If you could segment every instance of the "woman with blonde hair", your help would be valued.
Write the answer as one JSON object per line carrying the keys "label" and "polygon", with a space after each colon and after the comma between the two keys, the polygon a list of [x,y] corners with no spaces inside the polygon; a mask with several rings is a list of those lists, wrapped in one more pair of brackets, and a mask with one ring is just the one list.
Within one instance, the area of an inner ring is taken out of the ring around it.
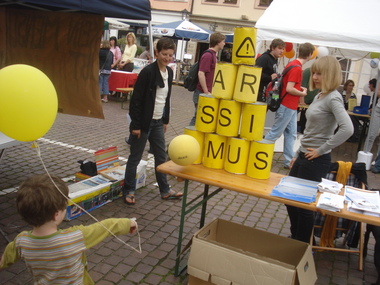
{"label": "woman with blonde hair", "polygon": [[[342,95],[336,90],[342,82],[341,68],[337,59],[331,56],[325,56],[316,60],[311,67],[311,78],[310,87],[312,90],[317,89],[321,90],[314,98],[306,113],[307,121],[300,147],[293,158],[290,163],[290,176],[316,181],[319,181],[326,176],[329,171],[331,160],[331,150],[346,141],[353,134],[353,127],[350,119],[344,107]],[[291,238],[309,243],[314,223],[314,212],[286,205],[291,224]],[[338,125],[338,131],[334,133]]]}
{"label": "woman with blonde hair", "polygon": [[134,67],[134,65],[133,60],[136,54],[137,48],[136,41],[136,37],[134,33],[133,32],[129,32],[126,37],[126,44],[123,55],[122,56],[121,62],[119,65],[119,69],[126,71],[132,72]]}

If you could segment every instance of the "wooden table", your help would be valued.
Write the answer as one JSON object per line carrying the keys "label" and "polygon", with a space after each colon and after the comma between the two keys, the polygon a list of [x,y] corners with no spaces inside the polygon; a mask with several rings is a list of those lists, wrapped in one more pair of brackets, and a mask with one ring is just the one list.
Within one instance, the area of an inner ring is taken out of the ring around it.
{"label": "wooden table", "polygon": [[124,109],[123,104],[124,106],[124,102],[128,100],[128,99],[131,95],[133,92],[134,88],[133,87],[130,87],[126,88],[117,88],[115,89],[119,92],[121,92],[120,100],[121,102],[121,109]]}
{"label": "wooden table", "polygon": [[[318,211],[331,215],[346,218],[352,220],[380,226],[380,218],[351,212],[346,209],[346,207],[339,212],[333,212],[322,210],[316,207],[316,202],[309,204],[277,197],[269,195],[274,187],[279,184],[280,180],[284,175],[275,173],[271,173],[270,178],[265,180],[251,178],[245,175],[232,174],[222,170],[217,170],[198,165],[181,166],[169,161],[158,166],[157,169],[160,172],[172,175],[185,180],[184,185],[184,195],[182,200],[182,204],[179,233],[177,247],[177,255],[175,269],[175,275],[178,276],[182,270],[179,268],[180,260],[180,256],[182,249],[182,239],[185,216],[202,205],[200,224],[200,228],[204,226],[207,203],[207,201],[222,190],[225,189],[265,199],[314,211]],[[189,180],[195,181],[205,184],[203,193],[187,203],[188,187]],[[209,186],[220,187],[209,194]],[[193,206],[187,209],[192,203]],[[198,200],[200,201],[193,205]]]}
{"label": "wooden table", "polygon": [[138,75],[137,73],[123,71],[115,70],[111,70],[111,74],[109,80],[109,90],[112,91],[117,91],[117,88],[127,88],[132,87],[135,83],[137,79]]}

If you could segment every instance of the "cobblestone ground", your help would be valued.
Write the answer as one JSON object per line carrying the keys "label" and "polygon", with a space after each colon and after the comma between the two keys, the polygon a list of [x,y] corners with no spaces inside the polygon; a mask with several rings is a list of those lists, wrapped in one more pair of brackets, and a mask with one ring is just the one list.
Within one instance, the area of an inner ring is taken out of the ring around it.
{"label": "cobblestone ground", "polygon": [[[30,143],[24,143],[7,149],[0,165],[0,253],[4,249],[8,241],[13,239],[20,231],[30,229],[18,216],[15,207],[15,189],[26,177],[39,173],[45,173],[43,163],[49,172],[64,178],[72,177],[79,169],[78,159],[93,159],[93,151],[113,145],[118,147],[120,158],[124,162],[130,152],[124,140],[128,133],[126,117],[127,110],[121,109],[121,103],[113,100],[103,104],[105,120],[59,114],[53,126],[47,134],[38,141],[41,158],[37,155],[37,148],[32,148]],[[109,238],[87,252],[89,273],[97,284],[187,284],[187,275],[184,271],[178,278],[173,275],[181,205],[181,201],[161,201],[155,182],[153,167],[148,163],[146,186],[136,192],[136,206],[126,206],[120,198],[91,212],[97,220],[112,217],[136,217],[139,225],[143,254],[138,253],[114,238]],[[289,233],[289,222],[284,205],[225,190],[223,190],[208,202],[206,223],[216,217],[232,221],[287,237]],[[369,284],[375,281],[376,275],[373,263],[373,238],[371,237],[368,255],[365,260],[364,271],[357,271],[358,255],[327,251],[314,253],[318,277],[317,284]],[[167,142],[183,132],[193,114],[192,94],[180,86],[173,86],[173,107],[171,121],[166,136]],[[32,284],[31,277],[22,261],[0,272],[0,284]],[[333,160],[356,161],[356,144],[346,143],[333,151]],[[187,216],[185,224],[185,244],[199,227],[200,211],[198,210]],[[287,175],[287,170],[282,168],[281,153],[275,153],[271,171]],[[79,224],[90,224],[94,222],[87,214],[69,222],[63,222],[62,228]],[[189,197],[194,197],[203,191],[203,187],[200,183],[189,182]],[[379,188],[380,175],[375,175],[368,171],[370,188]],[[121,236],[121,239],[133,247],[138,246],[138,236]],[[173,177],[169,177],[173,189],[181,190],[184,184]],[[146,151],[145,159],[152,162]],[[341,247],[342,240],[338,239],[337,244]]]}

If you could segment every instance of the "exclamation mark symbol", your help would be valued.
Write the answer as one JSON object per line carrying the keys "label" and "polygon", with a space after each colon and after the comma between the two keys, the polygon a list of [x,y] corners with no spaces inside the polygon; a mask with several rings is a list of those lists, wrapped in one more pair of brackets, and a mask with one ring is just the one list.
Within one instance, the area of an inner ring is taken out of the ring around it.
{"label": "exclamation mark symbol", "polygon": [[246,46],[246,53],[248,56],[249,52],[249,43],[247,43]]}

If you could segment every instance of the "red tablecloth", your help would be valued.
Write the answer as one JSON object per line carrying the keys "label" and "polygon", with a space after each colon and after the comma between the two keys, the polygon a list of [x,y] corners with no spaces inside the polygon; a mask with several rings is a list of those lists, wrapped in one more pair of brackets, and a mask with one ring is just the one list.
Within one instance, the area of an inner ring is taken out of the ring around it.
{"label": "red tablecloth", "polygon": [[135,83],[137,79],[138,74],[136,73],[122,71],[116,70],[112,70],[111,73],[109,80],[109,90],[112,91],[117,91],[116,88],[125,88],[132,87]]}

